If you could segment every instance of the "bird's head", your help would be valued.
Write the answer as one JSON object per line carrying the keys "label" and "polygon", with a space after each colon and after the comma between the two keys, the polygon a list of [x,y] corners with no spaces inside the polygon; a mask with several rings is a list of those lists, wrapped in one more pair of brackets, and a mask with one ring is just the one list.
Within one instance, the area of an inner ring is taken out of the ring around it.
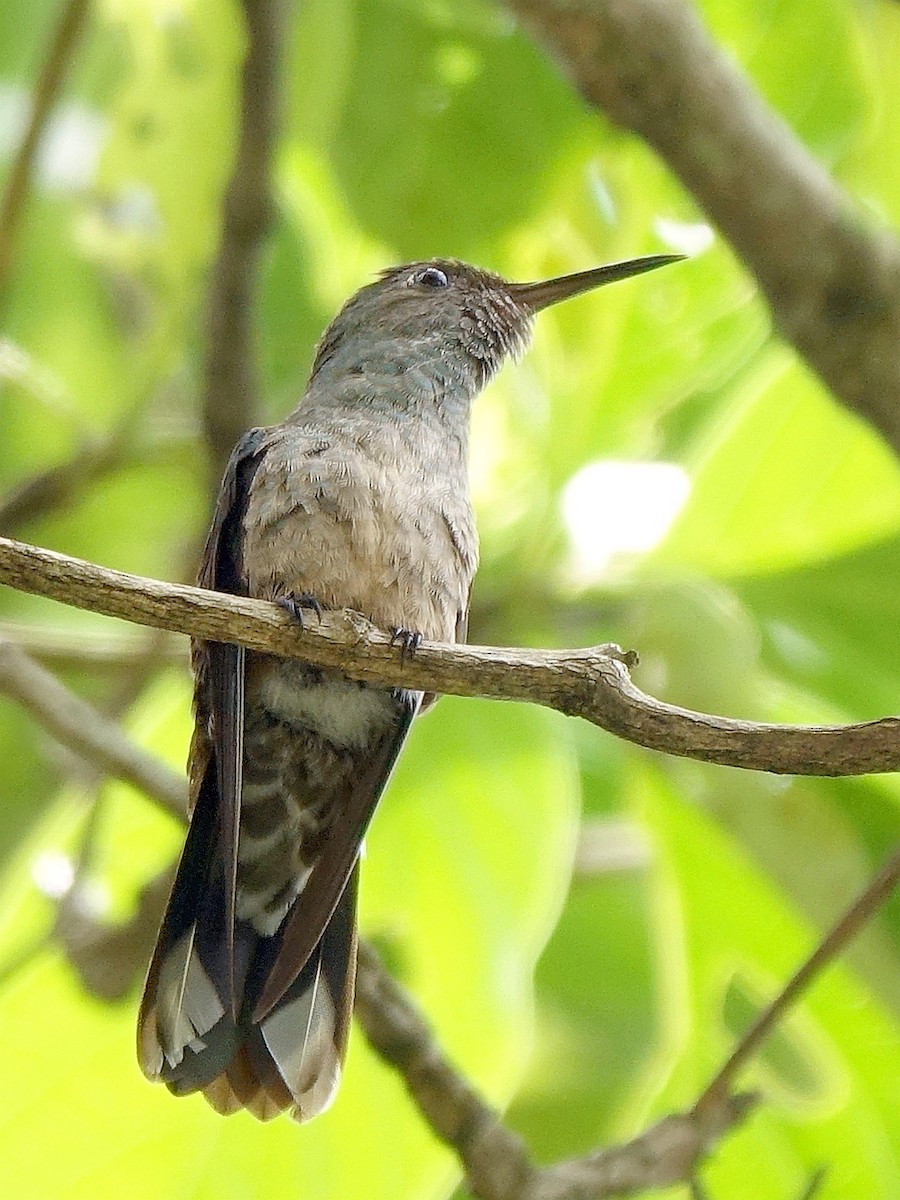
{"label": "bird's head", "polygon": [[373,368],[383,376],[386,366],[396,372],[427,370],[438,384],[444,371],[450,381],[469,377],[474,395],[496,372],[506,357],[521,353],[528,345],[534,316],[543,309],[584,292],[680,260],[680,255],[653,255],[536,282],[510,283],[500,276],[456,260],[438,259],[409,263],[384,270],[378,279],[351,296],[321,338],[313,367],[313,378],[326,367],[342,372],[363,372]]}

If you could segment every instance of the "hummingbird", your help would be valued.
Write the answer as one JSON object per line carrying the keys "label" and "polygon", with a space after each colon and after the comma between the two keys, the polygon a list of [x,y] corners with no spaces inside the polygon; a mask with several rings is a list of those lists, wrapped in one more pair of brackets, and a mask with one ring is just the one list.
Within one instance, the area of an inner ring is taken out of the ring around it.
{"label": "hummingbird", "polygon": [[[339,1085],[351,1017],[356,971],[356,913],[361,842],[413,719],[437,698],[419,691],[359,683],[340,673],[223,643],[193,642],[195,724],[189,755],[190,826],[147,977],[138,1021],[138,1055],[143,1072],[178,1096],[199,1091],[223,1115],[246,1109],[263,1121],[285,1111],[302,1122],[327,1109]],[[666,254],[637,258],[537,282],[516,283],[456,260],[435,259],[392,267],[350,298],[321,337],[303,398],[284,421],[247,432],[233,451],[222,481],[199,572],[200,587],[276,601],[302,624],[329,609],[353,609],[392,634],[402,654],[413,654],[422,639],[463,642],[479,546],[466,476],[471,403],[505,361],[525,351],[537,312],[591,289],[672,263],[683,256]]]}

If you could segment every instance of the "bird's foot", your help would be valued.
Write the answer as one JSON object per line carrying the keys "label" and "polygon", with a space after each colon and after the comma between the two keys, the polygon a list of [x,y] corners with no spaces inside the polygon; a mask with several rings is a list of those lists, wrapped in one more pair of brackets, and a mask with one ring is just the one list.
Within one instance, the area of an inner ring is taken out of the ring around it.
{"label": "bird's foot", "polygon": [[412,657],[423,641],[423,636],[421,632],[405,629],[401,627],[394,627],[391,631],[391,645],[399,644],[401,652],[401,664],[407,656]]}
{"label": "bird's foot", "polygon": [[323,610],[322,606],[316,597],[308,593],[291,593],[277,598],[275,602],[288,613],[291,618],[303,629],[305,627],[306,615],[309,611],[315,612],[316,621],[320,623]]}

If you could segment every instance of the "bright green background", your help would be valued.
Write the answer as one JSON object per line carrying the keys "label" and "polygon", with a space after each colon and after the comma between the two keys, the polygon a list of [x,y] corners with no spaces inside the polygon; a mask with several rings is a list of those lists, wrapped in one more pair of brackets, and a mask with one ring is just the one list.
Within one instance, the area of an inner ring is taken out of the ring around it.
{"label": "bright green background", "polygon": [[[898,837],[897,780],[790,780],[652,756],[553,713],[446,699],[416,729],[368,840],[362,922],[427,1013],[449,1053],[548,1161],[630,1133],[696,1096],[756,1004],[770,997]],[[690,262],[542,315],[533,352],[489,389],[475,414],[473,478],[484,551],[471,620],[472,641],[553,646],[616,640],[642,652],[636,682],[671,701],[751,719],[837,721],[876,717],[897,708],[900,468],[874,433],[838,406],[772,334],[767,314],[727,247],[717,240]],[[233,140],[242,34],[237,6],[222,0],[101,0],[67,92],[60,137],[80,161],[99,142],[99,165],[76,185],[52,157],[37,181],[0,333],[0,490],[115,432],[123,452],[115,469],[86,483],[64,509],[7,532],[123,569],[186,578],[208,515],[199,420],[201,306]],[[593,115],[505,15],[475,0],[308,0],[290,28],[275,227],[262,274],[261,347],[268,417],[280,416],[300,393],[316,337],[345,296],[380,267],[410,256],[455,255],[522,279],[669,248],[701,215],[643,146]],[[0,979],[0,1193],[24,1200],[139,1197],[388,1200],[451,1195],[458,1182],[453,1160],[427,1135],[398,1082],[355,1036],[335,1109],[310,1127],[219,1119],[198,1099],[176,1101],[139,1077],[132,1050],[136,995],[115,1006],[87,997],[59,955],[46,950]],[[743,1082],[763,1089],[770,1104],[717,1153],[706,1177],[716,1199],[792,1200],[819,1163],[831,1166],[823,1198],[889,1200],[900,1195],[899,907],[895,901],[818,986]],[[791,125],[878,222],[900,223],[900,7],[885,2],[706,0],[708,23]],[[50,926],[53,908],[33,883],[34,862],[49,850],[76,853],[96,790],[10,702],[0,702],[0,968]],[[691,479],[690,498],[655,551],[616,558],[591,581],[576,575],[559,501],[565,484],[588,462],[677,463]],[[127,915],[136,891],[175,851],[178,829],[125,787],[106,785],[91,883],[112,917]],[[178,766],[189,733],[186,668],[157,671],[124,716],[131,733]],[[22,102],[57,5],[0,6],[0,100]],[[130,631],[90,615],[4,592],[1,616],[107,643]],[[627,833],[627,860],[569,883],[579,813]],[[108,671],[66,668],[66,681],[113,709],[124,682]]]}

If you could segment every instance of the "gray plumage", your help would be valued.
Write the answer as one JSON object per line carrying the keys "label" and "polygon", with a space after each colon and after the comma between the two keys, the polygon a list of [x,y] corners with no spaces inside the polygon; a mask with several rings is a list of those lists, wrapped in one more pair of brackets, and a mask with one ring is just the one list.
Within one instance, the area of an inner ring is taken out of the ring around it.
{"label": "gray plumage", "polygon": [[[223,1114],[245,1107],[263,1120],[287,1108],[300,1120],[327,1108],[337,1089],[349,1025],[355,972],[358,849],[414,715],[434,697],[356,683],[339,674],[225,645],[194,644],[196,724],[189,758],[192,823],[147,980],[139,1023],[139,1057],[145,1073],[180,1094],[199,1090]],[[417,639],[463,640],[478,551],[467,481],[469,412],[472,401],[508,356],[526,347],[535,311],[570,295],[674,260],[659,255],[535,284],[513,284],[462,263],[440,260],[394,268],[350,299],[321,338],[307,390],[296,409],[279,425],[250,431],[236,447],[223,481],[200,572],[201,586],[283,602],[294,612],[350,607],[415,648]]]}

